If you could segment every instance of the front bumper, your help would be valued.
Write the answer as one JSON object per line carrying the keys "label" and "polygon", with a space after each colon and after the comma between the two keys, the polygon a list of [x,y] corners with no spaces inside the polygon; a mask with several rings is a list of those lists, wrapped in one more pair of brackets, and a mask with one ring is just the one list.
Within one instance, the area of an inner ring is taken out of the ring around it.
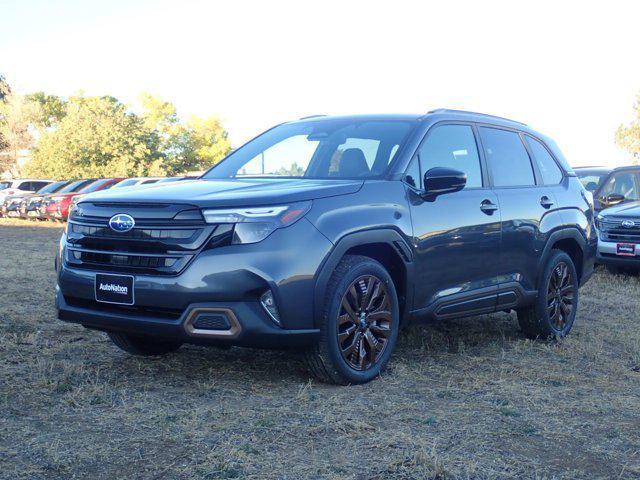
{"label": "front bumper", "polygon": [[[56,304],[59,319],[68,322],[80,323],[87,328],[105,331],[118,331],[132,334],[149,335],[169,338],[187,343],[206,345],[233,345],[260,348],[298,348],[312,345],[318,341],[319,329],[283,329],[276,326],[266,315],[257,302],[212,302],[191,304],[177,319],[149,316],[107,305],[93,306],[70,305],[57,287]],[[192,328],[193,316],[200,311],[230,311],[240,324],[234,331],[227,329],[206,331]]]}
{"label": "front bumper", "polygon": [[617,243],[634,243],[632,242],[607,242],[599,239],[596,259],[596,263],[614,266],[627,267],[633,267],[640,268],[640,244],[636,244],[636,256],[625,256],[617,254]]}
{"label": "front bumper", "polygon": [[[135,307],[116,306],[95,301],[95,273],[118,273],[71,267],[61,260],[65,256],[66,243],[63,237],[57,262],[58,284],[56,299],[59,319],[79,323],[89,328],[173,337],[187,343],[206,344],[220,344],[275,348],[306,346],[317,341],[319,333],[313,318],[314,281],[316,270],[333,246],[305,218],[289,227],[278,230],[260,243],[220,247],[201,251],[179,275],[135,274]],[[226,310],[238,321],[239,331],[233,335],[214,330],[208,332],[194,331],[190,324],[193,312],[198,309]],[[259,303],[259,296],[269,288],[272,292],[279,310],[282,326],[276,325]]]}

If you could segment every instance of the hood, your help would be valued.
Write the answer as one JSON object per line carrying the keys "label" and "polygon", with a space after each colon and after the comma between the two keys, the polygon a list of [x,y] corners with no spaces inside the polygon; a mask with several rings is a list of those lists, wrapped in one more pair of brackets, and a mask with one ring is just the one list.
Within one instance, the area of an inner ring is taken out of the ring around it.
{"label": "hood", "polygon": [[607,208],[600,213],[602,216],[631,217],[640,217],[640,202],[636,201],[637,202],[629,202],[616,206]]}
{"label": "hood", "polygon": [[223,207],[238,207],[280,204],[354,193],[362,187],[363,180],[351,180],[329,179],[324,180],[298,179],[250,178],[252,179],[217,179],[205,180],[205,179],[153,184],[140,188],[107,190],[90,194],[81,201],[125,203],[166,203],[195,205],[202,208]]}

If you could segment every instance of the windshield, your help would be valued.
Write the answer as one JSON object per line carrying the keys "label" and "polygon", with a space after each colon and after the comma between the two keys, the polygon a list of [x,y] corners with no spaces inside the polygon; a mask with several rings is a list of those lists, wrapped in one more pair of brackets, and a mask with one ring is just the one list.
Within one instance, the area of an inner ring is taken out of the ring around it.
{"label": "windshield", "polygon": [[45,186],[36,192],[38,194],[46,194],[55,192],[60,189],[65,185],[68,183],[65,181],[60,181],[58,182],[54,182]]}
{"label": "windshield", "polygon": [[10,187],[11,183],[12,182],[0,182],[0,190],[6,189]]}
{"label": "windshield", "polygon": [[327,119],[280,125],[266,132],[231,154],[223,161],[208,171],[202,178],[209,179],[259,177],[299,177],[319,179],[336,178],[370,178],[383,175],[394,158],[400,146],[415,123],[411,121],[397,120]]}
{"label": "windshield", "polygon": [[81,189],[83,188],[90,183],[94,181],[94,179],[88,179],[90,180],[84,179],[86,180],[78,180],[69,184],[69,185],[58,191],[57,193],[71,193],[76,192]]}
{"label": "windshield", "polygon": [[595,192],[609,173],[608,171],[585,171],[575,170],[576,174],[582,184],[586,190],[591,192]]}

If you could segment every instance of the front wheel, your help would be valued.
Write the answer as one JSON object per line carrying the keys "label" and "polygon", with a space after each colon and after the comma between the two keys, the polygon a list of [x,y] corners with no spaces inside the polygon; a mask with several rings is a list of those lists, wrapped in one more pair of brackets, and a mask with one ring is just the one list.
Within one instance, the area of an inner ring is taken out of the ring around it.
{"label": "front wheel", "polygon": [[547,339],[553,337],[565,337],[570,331],[574,322],[578,305],[579,287],[576,269],[570,256],[562,250],[553,250],[540,279],[538,295],[535,305],[526,309],[522,309],[517,312],[519,324],[527,337]]}
{"label": "front wheel", "polygon": [[134,335],[117,332],[108,332],[108,335],[114,344],[126,352],[134,355],[149,356],[155,356],[162,355],[176,351],[183,344],[180,342],[167,340],[150,336]]}
{"label": "front wheel", "polygon": [[322,318],[320,338],[318,345],[306,352],[306,360],[312,374],[323,382],[341,384],[355,384],[368,382],[377,376],[386,367],[397,340],[399,325],[399,310],[396,290],[391,277],[385,268],[378,262],[368,257],[353,255],[348,255],[343,258],[333,274],[328,284]]}

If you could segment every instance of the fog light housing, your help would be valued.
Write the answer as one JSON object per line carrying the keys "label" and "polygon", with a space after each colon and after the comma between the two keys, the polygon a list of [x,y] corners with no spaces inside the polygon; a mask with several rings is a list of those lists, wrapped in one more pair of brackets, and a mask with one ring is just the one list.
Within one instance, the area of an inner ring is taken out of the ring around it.
{"label": "fog light housing", "polygon": [[281,326],[280,316],[271,290],[266,290],[260,297],[260,302],[262,306],[268,314],[273,321],[279,326]]}

